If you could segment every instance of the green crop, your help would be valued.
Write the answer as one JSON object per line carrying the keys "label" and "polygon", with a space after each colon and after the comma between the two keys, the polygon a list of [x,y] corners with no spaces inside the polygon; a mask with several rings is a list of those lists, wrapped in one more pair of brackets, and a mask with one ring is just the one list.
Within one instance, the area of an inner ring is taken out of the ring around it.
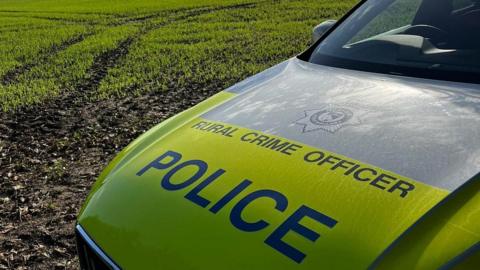
{"label": "green crop", "polygon": [[263,70],[306,49],[309,44],[311,28],[325,19],[338,18],[354,5],[357,1],[346,0],[342,1],[328,0],[311,1],[303,0],[292,1],[188,0],[137,0],[133,1],[121,0],[59,0],[0,0],[0,105],[4,111],[22,106],[40,103],[67,95],[80,95],[94,100],[157,91],[167,91],[180,88],[189,91],[197,91],[204,87],[223,89],[246,77]]}

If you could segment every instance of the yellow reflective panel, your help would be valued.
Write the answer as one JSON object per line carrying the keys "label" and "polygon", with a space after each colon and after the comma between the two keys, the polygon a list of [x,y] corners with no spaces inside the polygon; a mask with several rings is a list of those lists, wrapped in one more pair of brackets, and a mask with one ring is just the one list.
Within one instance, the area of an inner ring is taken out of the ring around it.
{"label": "yellow reflective panel", "polygon": [[[480,179],[477,178],[458,191],[453,198],[437,208],[428,216],[418,224],[403,238],[399,242],[383,259],[377,268],[382,269],[438,269],[449,262],[469,248],[480,241]],[[476,267],[471,269],[480,269],[480,264]]]}
{"label": "yellow reflective panel", "polygon": [[103,185],[94,192],[78,221],[98,244],[121,266],[129,269],[366,269],[386,247],[430,209],[448,195],[448,191],[437,188],[335,153],[241,127],[197,118],[167,134],[109,175]]}

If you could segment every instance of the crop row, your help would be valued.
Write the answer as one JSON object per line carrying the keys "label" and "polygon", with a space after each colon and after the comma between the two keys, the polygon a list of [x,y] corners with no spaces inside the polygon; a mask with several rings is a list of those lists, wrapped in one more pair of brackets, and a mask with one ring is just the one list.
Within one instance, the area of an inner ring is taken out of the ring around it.
{"label": "crop row", "polygon": [[[110,1],[93,1],[91,6],[84,5],[87,1],[76,1],[70,5],[37,7],[50,1],[24,1],[20,8],[8,0],[2,2],[0,17],[0,105],[4,111],[25,105],[43,102],[48,99],[71,94],[95,99],[136,94],[152,91],[164,91],[173,88],[182,88],[193,91],[206,86],[221,89],[264,69],[305,49],[309,44],[311,27],[326,19],[339,17],[356,2],[351,0],[339,1],[332,0],[312,1],[303,0],[263,1],[229,1],[209,0],[155,1],[151,0],[131,1],[119,1],[120,5],[108,8]],[[71,0],[60,0],[67,3]]]}
{"label": "crop row", "polygon": [[167,90],[172,87],[183,88],[197,88],[207,85],[214,86],[220,89],[227,87],[239,80],[262,70],[300,52],[308,46],[312,27],[325,19],[340,17],[354,3],[346,1],[282,1],[260,3],[252,7],[222,10],[204,14],[160,28],[147,34],[134,44],[126,58],[118,65],[110,71],[96,93],[101,97],[112,95],[127,95],[149,91],[158,91]]}

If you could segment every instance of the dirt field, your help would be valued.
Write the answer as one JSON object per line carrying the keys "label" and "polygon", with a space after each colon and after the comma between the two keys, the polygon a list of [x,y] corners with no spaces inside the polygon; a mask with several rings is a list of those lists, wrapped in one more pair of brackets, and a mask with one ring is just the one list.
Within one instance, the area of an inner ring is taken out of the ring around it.
{"label": "dirt field", "polygon": [[148,128],[204,99],[221,89],[211,85],[207,87],[198,86],[195,96],[185,89],[172,90],[161,94],[152,94],[138,97],[87,103],[73,95],[44,104],[10,113],[6,113],[1,116],[0,132],[2,140],[0,161],[1,189],[0,219],[0,269],[71,269],[77,267],[73,231],[76,215],[95,178],[115,153]]}

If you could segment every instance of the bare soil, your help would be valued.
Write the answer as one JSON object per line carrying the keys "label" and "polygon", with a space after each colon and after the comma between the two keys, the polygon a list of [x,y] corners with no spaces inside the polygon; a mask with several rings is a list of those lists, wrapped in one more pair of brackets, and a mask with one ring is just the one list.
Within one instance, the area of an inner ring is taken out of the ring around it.
{"label": "bare soil", "polygon": [[0,269],[78,269],[74,237],[74,226],[77,214],[95,179],[110,160],[133,139],[154,125],[179,112],[192,106],[218,91],[219,87],[213,82],[206,87],[192,85],[191,89],[173,89],[159,93],[153,93],[137,97],[88,102],[84,98],[73,95],[65,96],[36,106],[0,114]]}

